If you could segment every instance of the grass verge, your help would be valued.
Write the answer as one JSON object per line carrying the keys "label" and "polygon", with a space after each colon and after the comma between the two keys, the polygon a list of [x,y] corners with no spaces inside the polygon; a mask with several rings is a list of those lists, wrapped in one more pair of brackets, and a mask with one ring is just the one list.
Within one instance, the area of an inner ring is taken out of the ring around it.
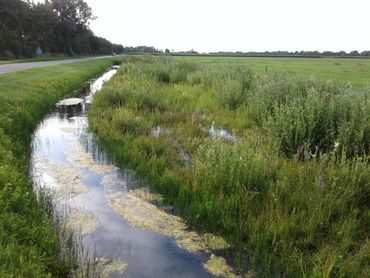
{"label": "grass verge", "polygon": [[[221,65],[177,62],[168,57],[128,57],[116,76],[96,95],[88,114],[90,126],[110,152],[119,160],[150,180],[155,190],[163,194],[167,202],[175,205],[179,212],[197,230],[220,234],[232,243],[235,262],[240,269],[251,268],[258,277],[367,277],[370,272],[370,242],[367,237],[370,227],[370,169],[369,165],[370,139],[370,102],[369,91],[333,82],[325,82],[310,78],[273,74],[254,76],[244,65],[226,64]],[[234,133],[235,137],[222,136],[226,132],[221,126]]]}
{"label": "grass verge", "polygon": [[44,115],[53,107],[58,99],[71,93],[82,86],[84,82],[101,73],[116,60],[112,58],[99,60],[89,61],[6,74],[0,75],[0,216],[0,277],[67,277],[76,265],[73,254],[69,254],[68,247],[62,241],[69,242],[68,237],[63,239],[55,224],[50,203],[44,198],[38,198],[34,192],[29,176],[30,143],[32,134],[35,128]]}
{"label": "grass verge", "polygon": [[66,56],[44,56],[42,57],[24,58],[9,60],[0,60],[0,65],[9,64],[21,63],[36,62],[46,61],[63,60],[72,59],[83,58],[87,58],[92,56],[72,56],[74,57]]}

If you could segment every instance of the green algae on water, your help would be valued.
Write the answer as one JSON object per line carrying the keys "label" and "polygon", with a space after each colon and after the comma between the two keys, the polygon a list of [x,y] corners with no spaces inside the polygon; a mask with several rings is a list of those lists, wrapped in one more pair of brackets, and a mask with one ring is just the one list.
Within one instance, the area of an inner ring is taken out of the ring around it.
{"label": "green algae on water", "polygon": [[[208,234],[201,235],[189,229],[185,222],[180,217],[169,214],[150,202],[162,200],[161,194],[152,193],[146,188],[142,188],[131,190],[126,192],[113,190],[117,184],[122,184],[122,181],[116,180],[109,175],[105,175],[102,182],[105,187],[106,197],[110,206],[118,213],[128,220],[133,226],[153,231],[173,238],[178,246],[190,252],[212,252],[212,250],[217,250],[229,248],[229,244],[221,237],[207,233]],[[227,263],[225,259],[211,254],[211,257],[204,266],[208,271],[216,275],[222,275],[228,277],[237,277],[233,272],[231,267]]]}
{"label": "green algae on water", "polygon": [[77,144],[72,147],[74,148],[69,148],[67,151],[67,160],[73,165],[78,168],[84,169],[87,168],[97,173],[101,174],[105,174],[117,170],[118,168],[112,165],[104,164],[100,164],[95,161],[93,156],[92,154],[87,152],[81,144]]}
{"label": "green algae on water", "polygon": [[35,160],[35,166],[40,172],[40,184],[43,188],[47,183],[47,186],[55,196],[57,198],[66,197],[83,193],[88,191],[87,186],[83,183],[82,173],[81,169],[70,167],[64,164],[60,163],[56,163],[51,161],[45,157],[41,157],[36,159]]}
{"label": "green algae on water", "polygon": [[97,228],[98,228],[100,224],[96,217],[91,213],[87,211],[80,209],[72,208],[66,218],[65,223],[66,226],[72,228],[74,231],[83,236],[95,232]]}
{"label": "green algae on water", "polygon": [[232,268],[228,265],[225,259],[225,258],[212,254],[207,262],[203,264],[204,268],[211,273],[217,276],[221,276],[231,278],[240,277],[234,273]]}
{"label": "green algae on water", "polygon": [[115,273],[119,274],[123,274],[125,270],[126,270],[128,266],[127,263],[121,261],[106,259],[108,258],[99,258],[98,261],[98,268],[101,273],[101,277],[104,278],[109,278],[111,273],[112,274]]}

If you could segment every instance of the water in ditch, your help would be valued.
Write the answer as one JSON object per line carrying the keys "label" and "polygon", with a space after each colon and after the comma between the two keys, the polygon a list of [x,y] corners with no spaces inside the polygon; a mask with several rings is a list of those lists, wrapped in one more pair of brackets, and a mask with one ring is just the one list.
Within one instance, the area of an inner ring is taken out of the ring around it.
{"label": "water in ditch", "polygon": [[36,190],[42,188],[51,194],[54,202],[59,210],[65,217],[65,224],[80,236],[84,252],[102,263],[102,277],[234,277],[235,275],[223,257],[217,255],[229,247],[223,239],[210,234],[201,235],[189,229],[180,217],[168,213],[160,195],[150,192],[144,181],[136,176],[133,171],[116,167],[111,159],[89,131],[86,112],[94,94],[117,72],[118,68],[111,68],[99,78],[90,82],[77,98],[64,100],[58,103],[58,108],[46,116],[35,131],[32,143],[31,173]]}

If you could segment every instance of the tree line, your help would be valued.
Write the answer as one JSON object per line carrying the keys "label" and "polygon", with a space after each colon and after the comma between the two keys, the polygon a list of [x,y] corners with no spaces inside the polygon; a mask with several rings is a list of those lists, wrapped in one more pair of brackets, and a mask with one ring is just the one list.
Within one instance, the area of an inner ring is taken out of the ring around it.
{"label": "tree line", "polygon": [[150,46],[138,46],[134,47],[130,46],[132,47],[123,47],[123,52],[126,53],[154,53],[158,54],[163,53],[161,50],[154,48],[156,47]]}
{"label": "tree line", "polygon": [[42,3],[35,3],[29,0],[0,0],[0,59],[28,57],[43,53],[52,54],[74,55],[89,54],[93,55],[119,53],[123,52],[123,45],[114,44],[103,38],[94,35],[89,26],[89,22],[95,18],[90,7],[82,0],[46,0]]}
{"label": "tree line", "polygon": [[354,57],[358,56],[369,57],[370,55],[370,51],[364,51],[360,52],[356,50],[348,52],[342,51],[335,52],[333,51],[325,51],[321,52],[317,51],[297,51],[293,52],[285,51],[276,51],[254,52],[243,52],[239,51],[235,52],[212,52],[207,54],[213,55],[230,56],[258,56],[285,57],[283,56],[292,57],[348,57]]}
{"label": "tree line", "polygon": [[254,51],[245,52],[239,51],[233,52],[229,51],[207,52],[203,52],[201,53],[197,51],[192,49],[188,51],[171,51],[167,49],[163,52],[166,54],[170,54],[176,56],[186,56],[190,55],[201,56],[227,56],[244,57],[242,56],[249,57],[370,57],[370,51],[364,51],[360,52],[356,50],[348,52],[342,51],[335,52],[331,51],[325,51],[321,52],[317,51],[296,51],[292,52],[286,51],[266,51],[262,52]]}

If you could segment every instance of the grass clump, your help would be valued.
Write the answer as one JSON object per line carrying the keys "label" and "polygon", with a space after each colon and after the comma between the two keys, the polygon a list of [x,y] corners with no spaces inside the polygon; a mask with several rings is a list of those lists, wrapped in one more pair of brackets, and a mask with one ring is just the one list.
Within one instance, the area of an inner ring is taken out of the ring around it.
{"label": "grass clump", "polygon": [[[231,243],[231,249],[217,251],[231,253],[238,269],[252,268],[259,276],[316,276],[367,276],[369,272],[368,241],[370,200],[369,135],[370,114],[369,91],[337,83],[320,81],[310,78],[281,75],[254,76],[244,67],[226,64],[189,65],[161,58],[149,60],[136,57],[134,61],[128,59],[110,83],[95,96],[93,105],[88,114],[91,128],[99,137],[104,145],[124,164],[136,169],[138,173],[148,178],[155,189],[162,193],[166,202],[173,204],[179,213],[194,227],[203,232],[211,232],[221,235]],[[222,137],[221,126],[234,133],[233,140]],[[169,81],[164,82],[158,78],[157,72],[169,73]],[[162,132],[155,135],[147,130],[161,127]],[[190,158],[191,164],[183,163]],[[214,120],[213,130],[209,128]]]}
{"label": "grass clump", "polygon": [[55,104],[57,100],[81,87],[85,81],[101,73],[114,62],[112,59],[83,62],[0,75],[0,208],[0,277],[68,277],[76,266],[74,247],[69,235],[62,233],[52,207],[46,198],[42,198],[41,193],[37,198],[29,177],[29,169],[30,145],[32,134],[37,125],[42,118]]}
{"label": "grass clump", "polygon": [[339,153],[344,149],[348,157],[360,156],[369,154],[369,111],[370,107],[368,95],[368,91],[361,89],[356,90],[351,87],[319,81],[294,77],[277,76],[257,78],[256,89],[250,92],[248,96],[248,109],[257,124],[266,128],[279,141],[281,149],[286,155],[290,156],[296,153],[298,147],[304,145],[308,152],[328,152],[339,146]]}
{"label": "grass clump", "polygon": [[112,120],[115,127],[123,133],[130,133],[136,135],[140,134],[149,133],[151,129],[151,123],[133,113],[130,110],[122,109],[115,113]]}

